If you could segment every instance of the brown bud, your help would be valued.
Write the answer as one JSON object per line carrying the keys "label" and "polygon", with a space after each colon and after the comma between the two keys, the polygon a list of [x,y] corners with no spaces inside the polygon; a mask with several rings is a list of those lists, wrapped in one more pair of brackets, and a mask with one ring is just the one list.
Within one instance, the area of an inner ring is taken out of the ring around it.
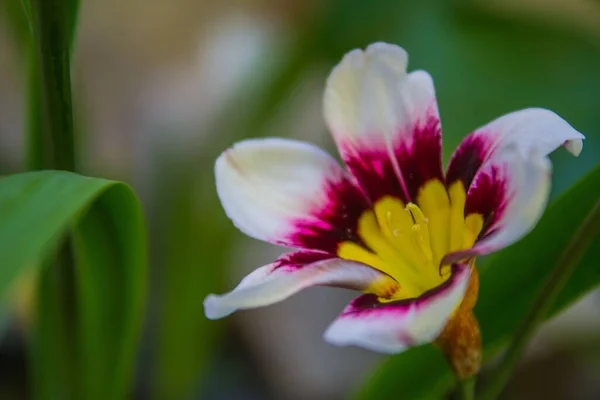
{"label": "brown bud", "polygon": [[471,277],[468,288],[463,301],[447,324],[437,340],[436,343],[444,352],[455,373],[459,379],[464,379],[474,375],[479,371],[482,359],[481,335],[479,325],[472,311],[477,298],[479,283],[477,271],[473,265]]}

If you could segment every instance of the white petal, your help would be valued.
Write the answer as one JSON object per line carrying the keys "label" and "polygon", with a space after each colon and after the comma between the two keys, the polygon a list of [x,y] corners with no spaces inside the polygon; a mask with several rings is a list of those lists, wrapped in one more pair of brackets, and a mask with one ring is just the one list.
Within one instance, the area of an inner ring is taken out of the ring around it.
{"label": "white petal", "polygon": [[488,163],[482,167],[472,184],[467,195],[466,214],[481,213],[488,219],[486,231],[482,239],[477,241],[473,248],[448,255],[443,262],[456,262],[467,257],[491,253],[507,246],[519,240],[532,230],[541,217],[546,207],[551,186],[551,163],[548,157],[533,153],[525,159],[513,146],[506,148],[495,156],[494,163]]}
{"label": "white petal", "polygon": [[399,353],[410,347],[431,342],[437,338],[449,319],[452,313],[460,304],[466,292],[470,275],[470,265],[455,265],[453,275],[444,285],[419,298],[400,302],[380,303],[374,295],[364,295],[354,300],[332,324],[325,333],[325,339],[332,344],[343,346],[354,345],[385,353]]}
{"label": "white petal", "polygon": [[281,301],[307,287],[320,285],[333,286],[361,290],[365,289],[378,280],[378,287],[383,288],[387,285],[392,289],[397,288],[397,283],[390,277],[364,264],[332,257],[325,254],[312,252],[297,252],[286,254],[275,263],[259,268],[244,278],[232,292],[222,295],[208,295],[204,302],[205,313],[208,318],[213,319],[221,318],[241,309],[247,309],[265,306]]}
{"label": "white petal", "polygon": [[530,108],[511,113],[501,117],[480,129],[481,135],[490,135],[497,150],[512,143],[517,144],[516,148],[524,157],[529,156],[533,150],[541,155],[547,155],[558,147],[574,140],[581,142],[585,137],[557,114],[547,109],[535,108]]}
{"label": "white petal", "polygon": [[398,89],[398,84],[406,79],[407,53],[400,47],[383,43],[374,43],[364,51],[357,49],[346,54],[342,60],[334,69],[328,78],[324,100],[324,112],[327,123],[334,135],[346,135],[355,137],[365,134],[369,131],[385,132],[389,134],[395,129],[403,115],[403,110],[393,109],[401,99]]}
{"label": "white petal", "polygon": [[533,159],[527,162],[512,164],[511,171],[514,176],[514,181],[511,180],[509,191],[513,194],[505,207],[504,211],[495,224],[493,232],[482,240],[478,241],[474,247],[478,254],[486,254],[505,247],[517,241],[530,232],[540,219],[547,204],[551,186],[550,178],[551,164],[547,157]]}
{"label": "white petal", "polygon": [[484,239],[477,242],[473,249],[456,252],[445,257],[444,262],[455,262],[469,256],[488,253],[510,245],[530,232],[539,220],[546,206],[550,189],[551,164],[547,155],[561,145],[576,156],[581,152],[584,136],[552,111],[538,108],[530,108],[505,115],[480,128],[465,138],[453,156],[449,165],[446,179],[448,186],[459,179],[468,190],[465,210],[465,214],[481,214],[484,220],[484,231],[479,235]]}
{"label": "white petal", "polygon": [[[324,151],[313,145],[299,141],[269,138],[248,140],[237,143],[218,158],[215,166],[217,190],[223,206],[228,216],[241,231],[255,238],[285,245],[334,251],[337,237],[331,234],[332,230],[344,231],[353,229],[359,215],[368,207],[368,203],[349,175]],[[352,208],[347,214],[347,218],[343,220],[335,212],[343,207]],[[318,240],[323,232],[329,233],[329,237]]]}
{"label": "white petal", "polygon": [[582,141],[585,137],[552,111],[539,108],[529,108],[507,114],[478,129],[466,137],[456,151],[449,164],[447,179],[449,183],[457,179],[462,179],[467,189],[479,169],[489,162],[494,162],[494,155],[511,146],[524,157],[528,157],[534,153],[544,157],[560,146],[563,146],[574,155],[578,157],[583,145]]}
{"label": "white petal", "polygon": [[[426,71],[406,72],[407,53],[398,46],[378,42],[368,47],[365,51],[353,50],[335,67],[328,79],[324,96],[324,113],[327,124],[335,139],[343,159],[365,189],[373,202],[389,193],[408,201],[422,183],[433,178],[442,179],[441,160],[441,131],[433,81]],[[407,171],[416,162],[426,163],[437,167]]]}
{"label": "white petal", "polygon": [[572,139],[565,142],[564,147],[572,154],[576,157],[578,157],[581,152],[583,147],[583,143],[582,139]]}

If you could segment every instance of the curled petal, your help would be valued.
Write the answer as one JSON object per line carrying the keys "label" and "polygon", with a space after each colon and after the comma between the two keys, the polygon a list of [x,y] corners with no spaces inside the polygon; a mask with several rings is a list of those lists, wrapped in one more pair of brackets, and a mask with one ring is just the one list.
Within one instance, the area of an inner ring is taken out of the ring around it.
{"label": "curled petal", "polygon": [[240,230],[252,237],[287,246],[321,250],[334,253],[339,242],[353,240],[358,217],[370,206],[360,189],[356,187],[351,176],[341,168],[331,156],[314,145],[299,141],[271,138],[248,140],[237,143],[218,158],[215,168],[217,189],[222,204],[228,216]]}
{"label": "curled petal", "polygon": [[305,288],[313,286],[332,286],[358,290],[367,290],[382,296],[387,296],[395,292],[398,287],[398,283],[387,275],[361,263],[340,259],[323,253],[303,251],[285,254],[274,263],[259,268],[246,276],[232,292],[222,295],[208,295],[204,302],[205,313],[208,318],[215,319],[222,318],[240,309],[247,309],[266,306],[283,300]]}
{"label": "curled petal", "polygon": [[484,223],[480,238],[471,249],[461,251],[449,254],[443,262],[456,262],[470,256],[487,254],[512,244],[530,232],[539,220],[547,204],[550,188],[551,163],[547,157],[533,154],[525,158],[512,147],[508,147],[496,157],[495,162],[485,164],[477,174],[468,192],[465,210],[466,215],[478,214],[482,216]]}
{"label": "curled petal", "polygon": [[534,153],[540,156],[546,156],[561,145],[574,155],[578,156],[582,149],[584,136],[551,110],[536,108],[529,108],[507,114],[478,129],[466,137],[456,150],[449,163],[446,180],[449,185],[458,180],[462,180],[466,189],[468,189],[479,169],[489,162],[493,163],[496,155],[511,147],[522,155],[522,157],[527,157]]}
{"label": "curled petal", "polygon": [[354,300],[332,324],[325,333],[325,339],[329,342],[336,345],[354,345],[385,353],[399,353],[410,347],[434,341],[440,334],[453,313],[460,304],[465,294],[469,280],[471,267],[466,264],[455,264],[450,278],[442,285],[426,293],[419,298],[385,303],[380,302],[376,295],[364,295]]}
{"label": "curled petal", "polygon": [[359,181],[373,202],[386,195],[391,195],[405,202],[416,196],[418,189],[425,181],[442,178],[441,157],[441,129],[432,78],[425,71],[406,72],[407,53],[398,46],[377,42],[365,50],[354,50],[346,55],[328,77],[324,98],[324,111],[326,122],[335,139],[341,154],[348,167]]}

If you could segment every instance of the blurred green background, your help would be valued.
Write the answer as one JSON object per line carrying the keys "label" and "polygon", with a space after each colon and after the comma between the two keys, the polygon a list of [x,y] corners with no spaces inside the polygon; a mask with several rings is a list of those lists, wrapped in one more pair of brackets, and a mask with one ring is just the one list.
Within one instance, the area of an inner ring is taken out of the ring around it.
{"label": "blurred green background", "polygon": [[[141,198],[150,230],[150,289],[132,399],[342,399],[355,391],[383,357],[363,350],[333,347],[322,341],[321,334],[353,294],[314,288],[267,309],[243,312],[221,321],[207,321],[201,303],[207,293],[227,291],[247,272],[274,259],[282,250],[247,238],[233,228],[220,207],[214,186],[213,163],[219,153],[235,141],[245,137],[282,136],[306,139],[335,152],[321,116],[321,97],[327,73],[346,51],[380,40],[400,44],[410,53],[409,69],[429,70],[435,81],[444,132],[445,160],[466,133],[504,113],[529,106],[550,107],[588,137],[579,160],[560,150],[554,154],[553,198],[600,161],[600,2],[587,0],[474,0],[470,1],[312,0],[143,1],[81,0],[72,74],[81,173],[129,182]],[[508,399],[600,399],[600,342],[599,295],[594,292],[542,329],[504,397]],[[23,170],[26,70],[22,41],[13,25],[16,1],[0,0],[0,175]],[[24,347],[31,325],[32,275],[24,275],[16,282],[4,306],[0,344],[0,399],[26,399],[31,394]]]}

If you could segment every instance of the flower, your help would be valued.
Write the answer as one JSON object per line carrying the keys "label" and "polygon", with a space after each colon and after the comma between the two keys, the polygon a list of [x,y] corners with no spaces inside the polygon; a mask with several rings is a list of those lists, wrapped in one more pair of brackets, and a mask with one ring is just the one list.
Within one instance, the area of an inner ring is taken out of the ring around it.
{"label": "flower", "polygon": [[209,295],[204,302],[207,317],[216,320],[238,310],[269,305],[282,300],[307,287],[320,285],[353,289],[365,293],[352,301],[326,331],[325,340],[337,345],[357,345],[380,352],[397,353],[409,347],[434,342],[444,350],[458,376],[466,377],[478,371],[481,356],[480,331],[472,310],[477,300],[478,282],[474,258],[504,248],[526,235],[537,223],[547,203],[550,185],[551,165],[547,155],[561,145],[577,157],[585,137],[552,111],[533,107],[504,115],[468,135],[453,155],[444,175],[442,164],[441,126],[432,78],[426,71],[406,72],[408,54],[398,46],[376,42],[364,50],[351,50],[328,76],[324,97],[324,117],[348,170],[344,170],[330,155],[312,144],[293,140],[272,138],[246,140],[235,144],[218,158],[215,169],[218,194],[228,216],[241,231],[254,238],[299,249],[247,275],[233,291],[221,296]]}

